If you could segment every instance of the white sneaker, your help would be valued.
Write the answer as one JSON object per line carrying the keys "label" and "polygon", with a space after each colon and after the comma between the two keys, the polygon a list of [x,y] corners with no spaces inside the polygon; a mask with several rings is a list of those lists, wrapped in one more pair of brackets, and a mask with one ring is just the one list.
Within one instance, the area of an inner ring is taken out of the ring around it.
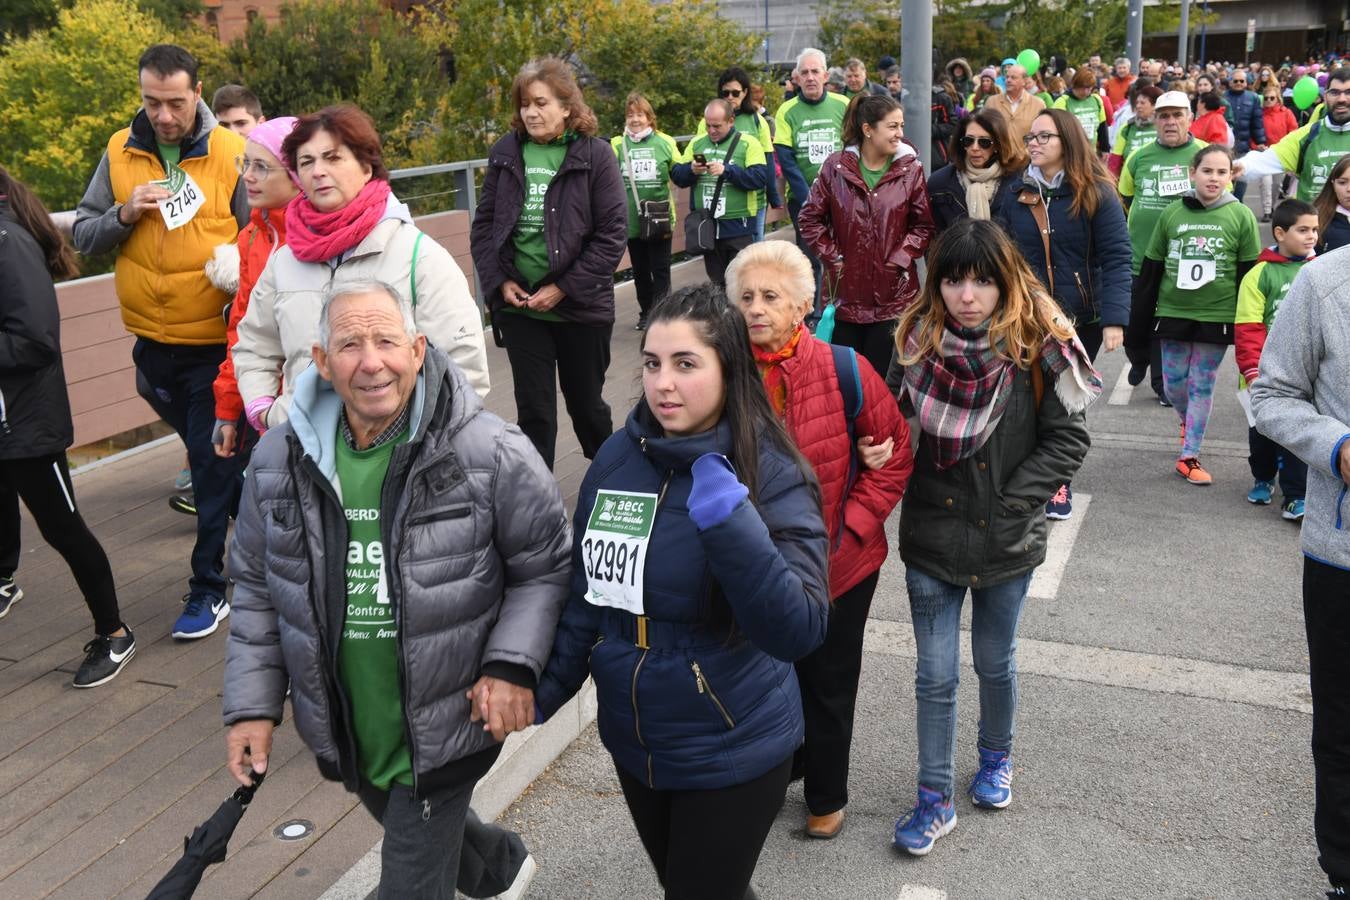
{"label": "white sneaker", "polygon": [[524,897],[538,870],[537,864],[531,855],[527,855],[512,883],[507,890],[495,896],[494,900],[520,900]]}

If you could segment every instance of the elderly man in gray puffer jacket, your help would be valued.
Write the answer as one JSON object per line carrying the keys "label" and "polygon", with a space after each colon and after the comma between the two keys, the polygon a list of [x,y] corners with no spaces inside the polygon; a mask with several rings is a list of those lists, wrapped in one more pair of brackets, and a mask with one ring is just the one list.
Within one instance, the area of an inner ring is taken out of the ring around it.
{"label": "elderly man in gray puffer jacket", "polygon": [[1334,889],[1327,896],[1350,896],[1350,710],[1350,285],[1344,276],[1350,263],[1350,248],[1340,248],[1303,266],[1280,306],[1261,354],[1259,374],[1250,389],[1257,430],[1299,456],[1308,466],[1306,512],[1300,540],[1304,554],[1302,596],[1308,645],[1312,704],[1312,750],[1315,778],[1314,827],[1320,862]]}
{"label": "elderly man in gray puffer jacket", "polygon": [[226,657],[223,706],[230,770],[245,785],[263,770],[290,681],[295,727],[326,775],[353,790],[384,827],[380,897],[453,898],[457,887],[474,897],[518,890],[534,870],[517,835],[473,819],[469,804],[474,785],[493,764],[505,735],[534,722],[533,689],[547,660],[569,583],[571,534],[558,486],[522,432],[485,410],[463,373],[415,331],[411,306],[388,284],[345,284],[324,302],[313,365],[298,377],[289,422],[266,433],[253,454],[229,561],[236,587]]}

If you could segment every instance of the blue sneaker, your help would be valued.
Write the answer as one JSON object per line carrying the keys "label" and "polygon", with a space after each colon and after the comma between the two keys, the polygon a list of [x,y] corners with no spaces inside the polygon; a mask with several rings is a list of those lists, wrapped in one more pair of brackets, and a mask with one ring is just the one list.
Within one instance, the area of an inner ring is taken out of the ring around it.
{"label": "blue sneaker", "polygon": [[1287,520],[1294,521],[1300,521],[1304,518],[1305,512],[1305,501],[1301,498],[1286,501],[1282,509],[1282,517]]}
{"label": "blue sneaker", "polygon": [[1247,497],[1248,502],[1257,505],[1271,505],[1272,499],[1274,484],[1268,481],[1256,480]]}
{"label": "blue sneaker", "polygon": [[951,800],[943,800],[942,794],[919,785],[916,805],[906,817],[896,822],[894,840],[895,846],[917,856],[927,855],[937,840],[953,830],[958,820]]}
{"label": "blue sneaker", "polygon": [[1012,769],[1009,752],[997,751],[979,747],[980,769],[973,779],[968,790],[973,805],[983,808],[1000,809],[1007,807],[1011,800],[1011,791]]}
{"label": "blue sneaker", "polygon": [[229,615],[230,607],[223,597],[207,594],[197,594],[186,597],[186,605],[174,625],[172,636],[177,639],[198,639],[209,635],[216,631],[219,623]]}

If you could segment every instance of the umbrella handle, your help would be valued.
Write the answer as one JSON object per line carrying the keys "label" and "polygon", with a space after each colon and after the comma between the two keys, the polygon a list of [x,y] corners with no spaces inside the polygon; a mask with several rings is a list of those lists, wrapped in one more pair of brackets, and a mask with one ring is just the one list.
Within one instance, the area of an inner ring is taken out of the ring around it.
{"label": "umbrella handle", "polygon": [[239,786],[231,797],[245,807],[250,803],[256,790],[264,780],[265,774],[254,771],[250,772],[252,783],[250,786]]}

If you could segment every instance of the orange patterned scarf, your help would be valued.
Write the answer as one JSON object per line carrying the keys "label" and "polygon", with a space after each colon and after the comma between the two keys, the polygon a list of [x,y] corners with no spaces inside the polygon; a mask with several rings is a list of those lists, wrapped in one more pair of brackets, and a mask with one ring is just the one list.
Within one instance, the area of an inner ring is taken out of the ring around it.
{"label": "orange patterned scarf", "polygon": [[799,326],[784,346],[776,351],[765,351],[752,346],[754,357],[764,382],[769,401],[778,417],[783,420],[786,410],[786,381],[780,365],[782,361],[794,356],[801,340],[806,331],[804,326]]}

